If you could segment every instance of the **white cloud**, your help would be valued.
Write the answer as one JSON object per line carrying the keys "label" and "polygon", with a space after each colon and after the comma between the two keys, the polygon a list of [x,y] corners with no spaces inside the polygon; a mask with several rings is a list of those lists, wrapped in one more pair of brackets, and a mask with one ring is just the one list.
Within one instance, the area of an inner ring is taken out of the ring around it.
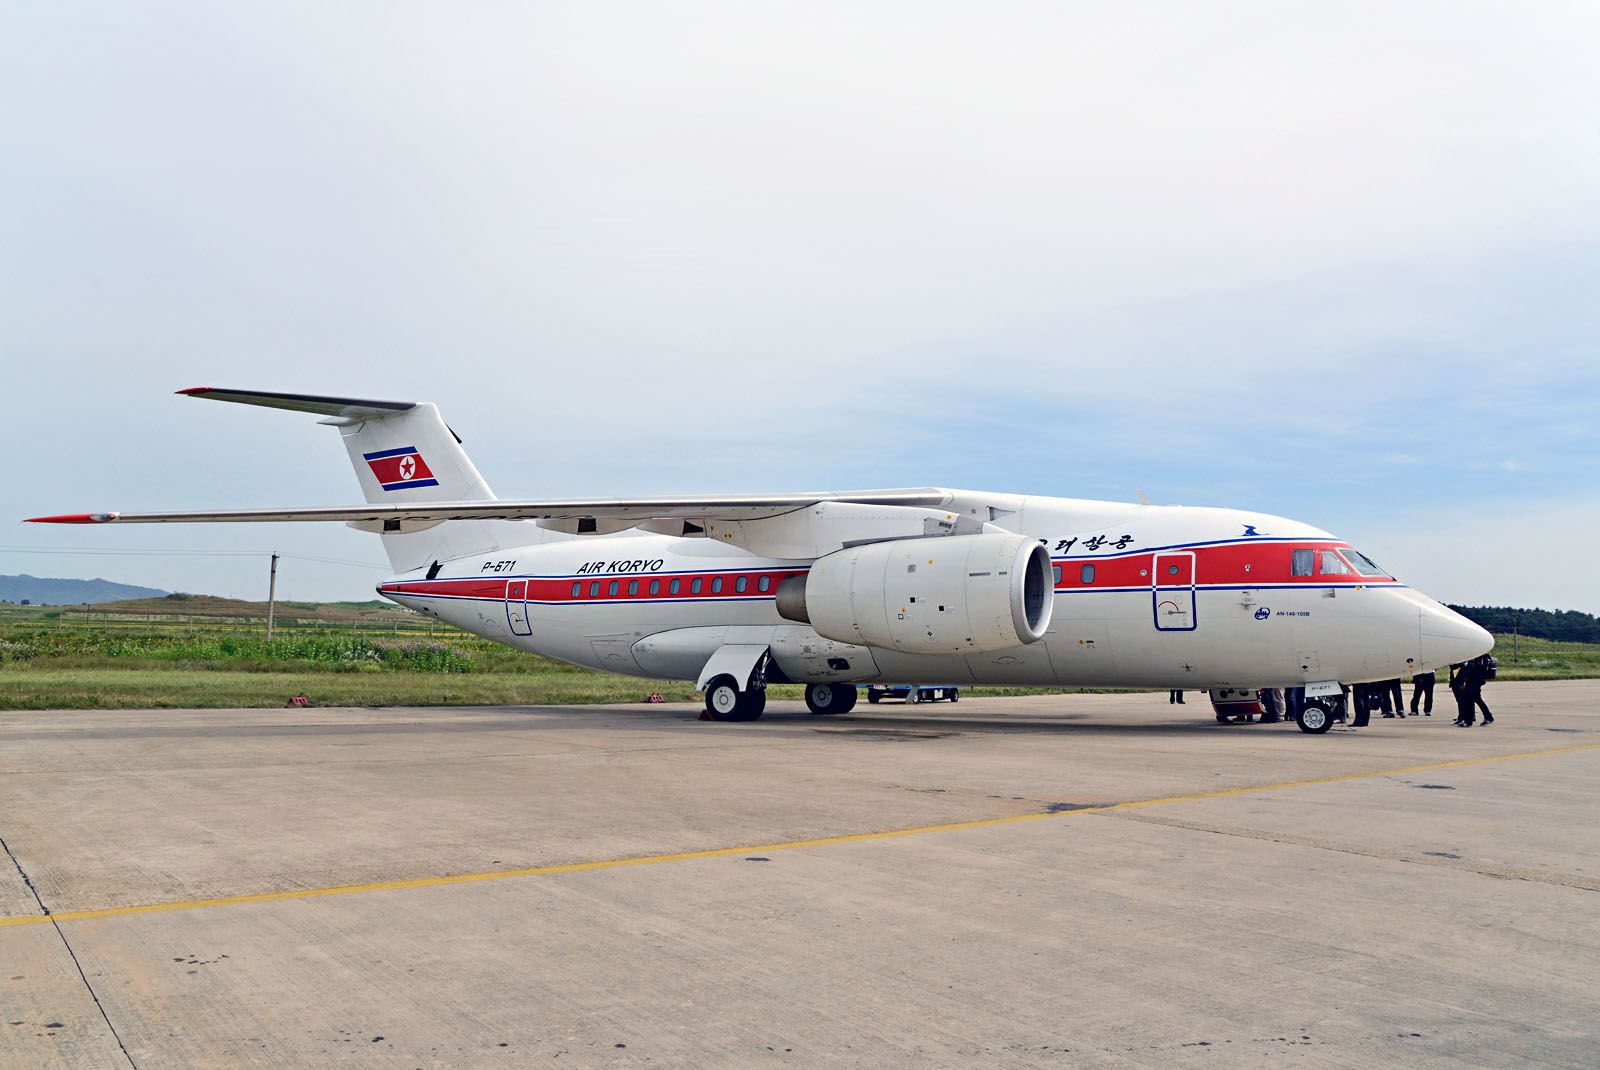
{"label": "white cloud", "polygon": [[[334,445],[286,415],[213,411],[161,395],[197,383],[437,399],[503,491],[584,493],[877,481],[877,470],[940,475],[953,456],[1018,450],[1021,432],[971,439],[975,396],[1020,426],[1072,426],[1086,412],[1133,442],[1143,466],[1124,478],[1114,454],[1080,477],[1168,493],[1147,475],[1161,455],[1216,456],[1216,489],[1234,496],[1281,475],[1293,442],[1358,471],[1373,440],[1420,481],[1450,435],[1463,439],[1451,462],[1549,466],[1516,441],[1530,411],[1579,442],[1593,421],[1545,409],[1582,394],[1559,386],[1593,362],[1594,314],[1584,312],[1600,220],[1600,82],[1592,59],[1600,12],[1593,4],[998,4],[363,5],[109,7],[63,3],[10,12],[0,43],[0,230],[0,347],[18,437],[51,449],[1,493],[16,514],[51,509],[68,488],[115,506],[343,500],[351,486]],[[1476,384],[1476,391],[1373,427],[1366,399],[1435,392],[1442,382]],[[1546,277],[1561,255],[1579,262],[1566,279]]]}

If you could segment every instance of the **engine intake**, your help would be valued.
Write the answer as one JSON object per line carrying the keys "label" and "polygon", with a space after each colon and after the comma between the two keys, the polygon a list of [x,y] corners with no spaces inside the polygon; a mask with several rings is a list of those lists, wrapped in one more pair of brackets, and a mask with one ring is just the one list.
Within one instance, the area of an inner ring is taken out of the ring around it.
{"label": "engine intake", "polygon": [[1051,560],[1039,541],[1018,534],[987,534],[887,541],[842,550],[817,559],[807,576],[786,579],[777,592],[777,611],[786,619],[809,623],[820,636],[841,642],[926,654],[979,653],[1004,650],[1039,641],[1048,630],[1054,601]]}

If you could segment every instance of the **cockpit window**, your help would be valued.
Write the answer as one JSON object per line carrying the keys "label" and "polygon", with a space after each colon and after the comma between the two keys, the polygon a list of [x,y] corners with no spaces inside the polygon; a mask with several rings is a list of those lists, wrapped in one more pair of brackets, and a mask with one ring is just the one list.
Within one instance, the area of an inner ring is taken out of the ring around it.
{"label": "cockpit window", "polygon": [[1362,553],[1346,547],[1342,552],[1343,556],[1360,575],[1371,577],[1385,577],[1389,574]]}
{"label": "cockpit window", "polygon": [[1307,549],[1297,549],[1292,551],[1292,576],[1311,576],[1313,572],[1314,551]]}
{"label": "cockpit window", "polygon": [[1321,575],[1351,575],[1351,568],[1332,550],[1322,550],[1319,571]]}

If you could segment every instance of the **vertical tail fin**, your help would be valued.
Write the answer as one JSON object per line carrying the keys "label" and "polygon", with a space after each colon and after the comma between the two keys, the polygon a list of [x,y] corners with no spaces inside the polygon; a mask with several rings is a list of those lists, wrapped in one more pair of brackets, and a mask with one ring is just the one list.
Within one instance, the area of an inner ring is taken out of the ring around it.
{"label": "vertical tail fin", "polygon": [[[320,422],[337,427],[367,501],[398,504],[431,502],[492,501],[495,496],[433,403],[386,401],[199,387],[178,392],[187,396],[313,413],[326,417]],[[539,541],[539,529],[513,521],[462,520],[421,524],[389,522],[380,533],[393,568],[400,572],[498,548],[511,542]]]}

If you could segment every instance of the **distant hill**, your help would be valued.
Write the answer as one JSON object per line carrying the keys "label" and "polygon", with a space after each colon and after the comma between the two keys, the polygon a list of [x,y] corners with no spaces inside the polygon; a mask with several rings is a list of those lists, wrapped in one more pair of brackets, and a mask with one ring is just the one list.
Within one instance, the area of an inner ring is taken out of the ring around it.
{"label": "distant hill", "polygon": [[1450,607],[1486,629],[1499,634],[1509,634],[1515,631],[1525,636],[1567,642],[1600,643],[1600,618],[1580,611],[1525,609],[1509,607],[1476,607],[1452,605]]}
{"label": "distant hill", "polygon": [[0,575],[0,600],[19,603],[25,600],[36,605],[75,605],[85,603],[97,603],[166,596],[168,592],[158,589],[118,583],[102,579],[43,578],[23,575]]}
{"label": "distant hill", "polygon": [[[208,595],[175,593],[156,598],[123,600],[108,604],[90,607],[89,612],[102,616],[169,617],[265,621],[268,604],[264,601],[247,601]],[[276,609],[277,619],[284,622],[319,623],[412,623],[417,618],[413,612],[383,600],[325,603],[279,600]]]}

